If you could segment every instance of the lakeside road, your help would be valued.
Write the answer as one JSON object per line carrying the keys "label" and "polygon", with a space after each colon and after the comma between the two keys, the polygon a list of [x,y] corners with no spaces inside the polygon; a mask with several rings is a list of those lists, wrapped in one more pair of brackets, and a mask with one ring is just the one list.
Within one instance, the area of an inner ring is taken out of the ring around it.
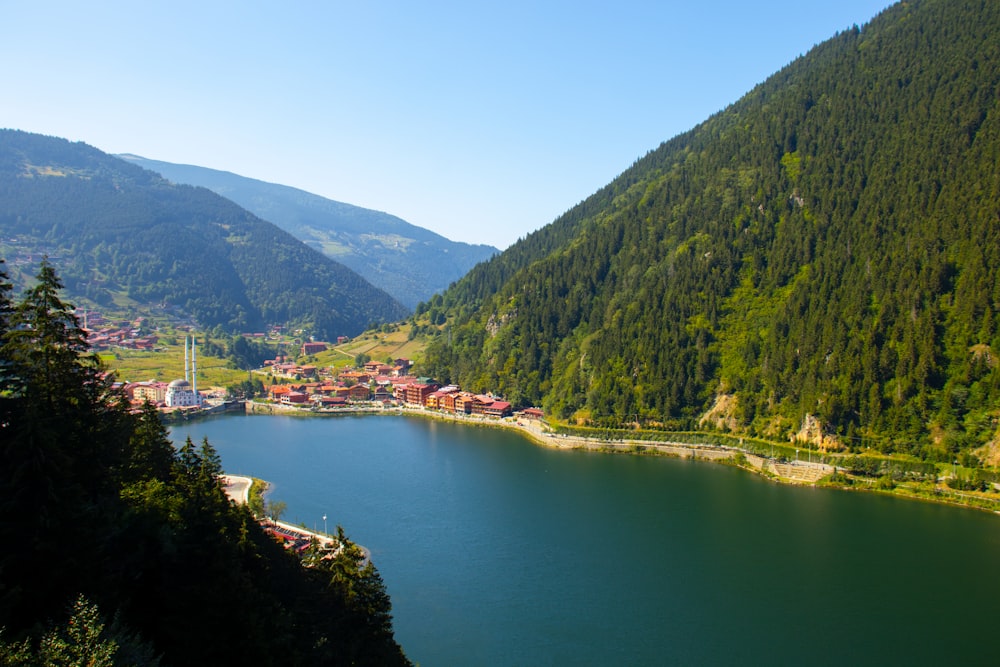
{"label": "lakeside road", "polygon": [[[826,463],[798,460],[788,461],[753,453],[738,447],[668,441],[630,440],[610,440],[555,433],[543,422],[520,417],[495,418],[478,415],[450,414],[418,406],[400,405],[389,407],[362,407],[315,410],[249,401],[245,403],[246,414],[277,414],[307,416],[362,415],[406,415],[478,426],[516,430],[538,445],[561,450],[584,450],[608,453],[659,455],[688,459],[697,459],[733,465],[779,483],[798,485],[816,485],[826,476],[845,469]],[[860,482],[836,487],[846,490],[887,494],[910,499],[973,508],[1000,514],[1000,499],[984,495],[958,494],[939,482],[930,491],[915,483],[900,483],[889,489],[878,488],[872,478]]]}
{"label": "lakeside road", "polygon": [[[544,424],[535,420],[517,417],[498,418],[479,415],[452,414],[419,406],[400,405],[387,408],[361,407],[318,410],[250,401],[246,403],[247,414],[278,414],[307,416],[340,415],[407,415],[471,425],[516,430],[537,444],[555,449],[574,450],[584,449],[594,451],[630,453],[638,451],[682,458],[699,459],[718,462],[730,459],[741,450],[726,446],[626,439],[614,441],[554,433]],[[798,461],[779,464],[766,458],[747,453],[745,468],[781,482],[796,484],[812,484],[834,471],[834,467],[826,464]]]}
{"label": "lakeside road", "polygon": [[[296,525],[278,520],[267,520],[269,525],[279,528],[284,532],[299,535],[308,539],[315,538],[323,548],[334,549],[340,546],[338,540],[330,535],[310,530],[300,525]],[[367,558],[368,552],[369,551],[361,547]]]}

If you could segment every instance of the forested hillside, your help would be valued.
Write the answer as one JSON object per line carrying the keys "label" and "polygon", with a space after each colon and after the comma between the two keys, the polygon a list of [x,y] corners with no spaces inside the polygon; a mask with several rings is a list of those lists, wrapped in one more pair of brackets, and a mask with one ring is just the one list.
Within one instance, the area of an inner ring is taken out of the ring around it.
{"label": "forested hillside", "polygon": [[60,293],[61,282],[50,264],[43,262],[34,287],[12,304],[10,284],[0,270],[0,578],[0,665],[409,665],[393,637],[390,602],[380,575],[354,544],[332,555],[314,548],[305,555],[309,567],[264,532],[245,505],[238,506],[227,499],[218,477],[222,464],[209,442],[173,447],[154,407],[136,414],[88,350],[84,332]]}
{"label": "forested hillside", "polygon": [[323,338],[357,334],[370,324],[404,317],[406,308],[347,268],[309,248],[287,233],[206,189],[173,185],[159,176],[81,143],[10,130],[0,130],[0,235],[13,256],[7,257],[13,271],[17,255],[48,254],[63,276],[69,292],[107,306],[119,292],[142,304],[163,303],[181,308],[203,326],[235,331],[258,330],[270,323],[298,325]]}
{"label": "forested hillside", "polygon": [[158,173],[174,182],[205,187],[235,202],[261,218],[272,222],[299,239],[348,267],[410,308],[442,291],[476,265],[498,252],[496,248],[451,241],[431,231],[418,227],[392,215],[335,201],[291,187],[269,183],[218,170],[152,160],[133,155],[120,155],[124,159]]}
{"label": "forested hillside", "polygon": [[871,446],[942,461],[997,440],[1000,394],[1000,3],[984,0],[920,0],[894,5],[863,27],[846,30],[797,59],[735,104],[641,158],[616,180],[562,217],[477,269],[428,307],[445,326],[429,350],[426,371],[473,388],[498,390],[520,404],[541,403],[556,417],[595,423],[659,424],[672,428],[717,428],[784,439],[799,431],[809,415],[819,420],[829,446]]}

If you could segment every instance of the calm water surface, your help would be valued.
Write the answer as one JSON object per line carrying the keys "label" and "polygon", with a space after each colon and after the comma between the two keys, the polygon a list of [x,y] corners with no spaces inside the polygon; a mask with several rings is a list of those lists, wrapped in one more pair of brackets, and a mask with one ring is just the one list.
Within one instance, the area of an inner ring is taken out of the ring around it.
{"label": "calm water surface", "polygon": [[287,502],[286,520],[322,529],[326,513],[331,531],[340,523],[353,540],[368,547],[392,598],[396,637],[411,660],[424,665],[903,664],[997,664],[995,606],[1000,597],[1000,516],[872,495],[776,485],[744,472],[718,465],[664,458],[556,451],[538,447],[511,432],[398,416],[318,418],[230,416],[174,427],[174,440],[208,438],[221,454],[226,472],[262,477],[273,484],[272,498]]}

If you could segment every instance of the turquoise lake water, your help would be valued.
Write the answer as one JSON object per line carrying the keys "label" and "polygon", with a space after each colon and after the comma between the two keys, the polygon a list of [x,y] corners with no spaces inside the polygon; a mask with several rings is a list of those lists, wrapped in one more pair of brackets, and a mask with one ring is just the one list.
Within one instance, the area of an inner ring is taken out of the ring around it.
{"label": "turquoise lake water", "polygon": [[396,637],[411,660],[425,667],[475,665],[777,665],[996,664],[996,604],[1000,599],[1000,516],[870,494],[777,485],[740,470],[715,464],[674,459],[549,450],[512,432],[399,416],[304,418],[273,416],[226,416],[173,427],[174,440],[207,438],[220,453],[227,472],[264,478],[274,485],[270,497],[287,502],[286,520],[322,530],[324,513],[331,533],[339,523],[353,540],[369,548],[392,599]]}

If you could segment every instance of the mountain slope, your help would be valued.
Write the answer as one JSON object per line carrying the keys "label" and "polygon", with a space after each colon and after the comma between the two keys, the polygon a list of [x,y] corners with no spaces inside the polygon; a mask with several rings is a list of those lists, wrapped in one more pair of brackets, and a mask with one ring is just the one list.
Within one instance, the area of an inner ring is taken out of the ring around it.
{"label": "mountain slope", "polygon": [[274,223],[297,238],[357,272],[367,280],[411,308],[446,288],[476,264],[499,252],[491,246],[453,242],[433,232],[413,225],[395,216],[334,201],[291,187],[269,183],[218,170],[152,160],[133,155],[120,155],[123,159],[160,174],[173,182],[205,187],[235,202],[263,219]]}
{"label": "mountain slope", "polygon": [[601,423],[644,422],[691,428],[715,405],[711,425],[774,437],[791,435],[814,416],[837,442],[948,460],[958,451],[996,440],[1000,408],[1000,218],[1000,4],[975,0],[926,0],[895,5],[864,26],[841,33],[777,73],[734,105],[651,152],[580,206],[471,273],[443,296],[450,329],[430,346],[428,371],[474,388],[496,388],[520,403],[541,402],[555,415]]}
{"label": "mountain slope", "polygon": [[405,317],[406,308],[353,272],[309,248],[285,232],[205,189],[172,185],[159,176],[81,143],[4,129],[0,133],[0,229],[5,237],[16,237],[20,251],[45,250],[52,258],[70,291],[107,304],[112,291],[123,290],[140,303],[164,302],[181,308],[205,326],[236,330],[259,329],[269,323],[287,323],[310,327],[311,332],[324,338],[358,333],[371,323]]}

